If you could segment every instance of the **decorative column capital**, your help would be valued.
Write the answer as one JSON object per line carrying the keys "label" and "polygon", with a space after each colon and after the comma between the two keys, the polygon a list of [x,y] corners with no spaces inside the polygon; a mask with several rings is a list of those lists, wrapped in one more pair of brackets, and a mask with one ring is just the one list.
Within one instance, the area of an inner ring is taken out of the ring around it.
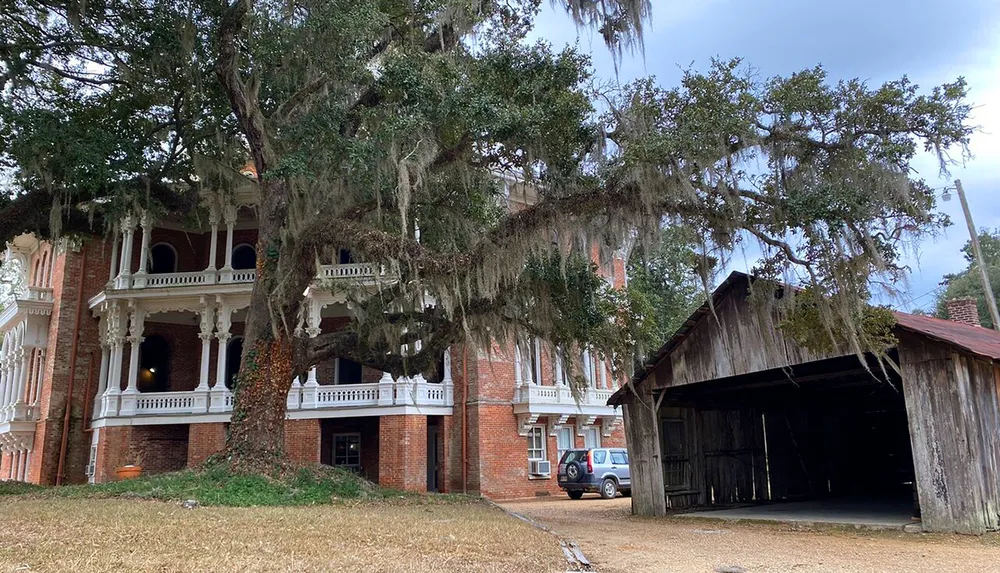
{"label": "decorative column capital", "polygon": [[237,215],[238,209],[236,205],[228,204],[223,207],[223,219],[226,225],[229,226],[235,225],[237,219]]}
{"label": "decorative column capital", "polygon": [[144,231],[148,231],[153,225],[153,217],[149,212],[144,210],[139,218],[138,224]]}
{"label": "decorative column capital", "polygon": [[221,217],[220,209],[215,201],[212,201],[209,205],[209,221],[210,225],[215,226],[219,224]]}

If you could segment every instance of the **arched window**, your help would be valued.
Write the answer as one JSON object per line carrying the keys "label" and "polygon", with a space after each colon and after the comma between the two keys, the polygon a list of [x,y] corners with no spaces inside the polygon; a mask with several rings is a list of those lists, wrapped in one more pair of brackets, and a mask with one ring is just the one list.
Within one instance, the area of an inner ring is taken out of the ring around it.
{"label": "arched window", "polygon": [[149,273],[154,274],[175,273],[177,268],[177,254],[173,246],[168,243],[160,243],[153,245],[150,249],[150,266]]}
{"label": "arched window", "polygon": [[243,345],[243,337],[237,336],[230,340],[227,347],[226,374],[226,387],[232,389],[234,380],[240,369],[241,360]]}
{"label": "arched window", "polygon": [[256,268],[256,252],[254,247],[248,244],[242,244],[235,247],[232,254],[232,268],[235,270],[247,270]]}
{"label": "arched window", "polygon": [[170,372],[170,351],[168,342],[163,336],[153,335],[145,338],[140,345],[139,375],[137,386],[140,392],[165,392],[170,390],[169,378]]}

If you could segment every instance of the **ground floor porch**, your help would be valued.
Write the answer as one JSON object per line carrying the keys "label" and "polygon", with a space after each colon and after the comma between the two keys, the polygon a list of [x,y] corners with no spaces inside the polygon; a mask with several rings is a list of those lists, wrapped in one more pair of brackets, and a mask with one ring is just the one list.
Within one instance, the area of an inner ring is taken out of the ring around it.
{"label": "ground floor porch", "polygon": [[[322,464],[349,469],[384,487],[417,492],[449,492],[455,490],[448,476],[453,464],[458,463],[445,438],[451,431],[451,416],[408,414],[325,419],[320,418],[287,420],[285,426],[285,451],[292,461],[305,464]],[[91,484],[118,480],[117,471],[127,465],[140,466],[144,474],[164,473],[198,466],[225,447],[228,422],[202,422],[204,423],[109,426],[94,429],[88,471]]]}

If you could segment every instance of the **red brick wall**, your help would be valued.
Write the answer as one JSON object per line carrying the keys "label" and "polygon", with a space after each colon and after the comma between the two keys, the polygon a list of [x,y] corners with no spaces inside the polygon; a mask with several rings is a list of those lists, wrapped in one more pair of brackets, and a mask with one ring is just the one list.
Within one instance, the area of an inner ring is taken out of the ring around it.
{"label": "red brick wall", "polygon": [[100,483],[115,481],[115,469],[127,463],[128,446],[130,439],[132,426],[100,428],[99,431],[98,450],[95,468],[95,482]]}
{"label": "red brick wall", "polygon": [[379,462],[379,483],[383,486],[411,491],[422,492],[426,491],[427,466],[427,417],[420,415],[394,415],[380,417],[379,438],[380,443]]}
{"label": "red brick wall", "polygon": [[2,452],[4,453],[0,453],[0,480],[7,479],[10,474],[10,467],[13,461],[13,453]]}
{"label": "red brick wall", "polygon": [[319,419],[310,419],[308,420],[285,420],[285,445],[286,453],[291,461],[306,464],[320,464],[321,429]]}
{"label": "red brick wall", "polygon": [[143,469],[144,474],[154,474],[181,470],[186,466],[188,454],[189,425],[164,425],[160,426],[133,426],[127,448],[130,460],[138,460]]}
{"label": "red brick wall", "polygon": [[194,467],[199,465],[212,455],[221,451],[225,446],[227,428],[225,423],[199,423],[190,425],[187,455],[187,467]]}
{"label": "red brick wall", "polygon": [[[40,394],[40,421],[37,425],[28,478],[33,483],[54,484],[58,467],[65,415],[68,407],[70,414],[64,470],[65,483],[81,483],[87,480],[85,474],[90,452],[90,435],[85,433],[85,403],[96,391],[101,352],[98,336],[98,322],[86,308],[87,299],[101,291],[108,279],[110,250],[105,250],[101,240],[85,240],[78,246],[56,251],[52,261],[53,311],[50,319],[46,355],[43,370],[43,384]],[[71,356],[73,352],[73,338],[74,324],[80,329],[77,341],[72,400],[69,400]],[[77,306],[82,303],[78,324]]]}
{"label": "red brick wall", "polygon": [[321,435],[320,458],[322,464],[333,465],[333,436],[339,434],[359,433],[361,442],[361,474],[370,481],[379,483],[379,463],[380,441],[379,430],[380,425],[378,417],[361,417],[357,418],[331,419],[321,420]]}

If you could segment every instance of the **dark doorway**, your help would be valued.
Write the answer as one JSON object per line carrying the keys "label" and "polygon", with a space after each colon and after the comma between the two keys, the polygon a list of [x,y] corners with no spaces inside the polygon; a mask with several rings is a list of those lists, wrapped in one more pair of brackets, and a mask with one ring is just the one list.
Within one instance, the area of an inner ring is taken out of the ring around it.
{"label": "dark doorway", "polygon": [[354,258],[350,250],[344,249],[340,249],[338,253],[338,264],[351,264],[355,262]]}
{"label": "dark doorway", "polygon": [[176,252],[172,246],[166,243],[159,243],[151,247],[150,252],[150,263],[149,274],[163,274],[176,272],[177,264],[177,256]]}
{"label": "dark doorway", "polygon": [[239,336],[232,339],[228,344],[226,362],[226,374],[225,383],[227,388],[232,389],[237,375],[240,369],[241,359],[243,347],[243,337]]}
{"label": "dark doorway", "polygon": [[164,337],[157,335],[152,335],[145,338],[140,345],[139,369],[137,387],[140,392],[164,392],[169,391],[170,357],[170,349],[168,343]]}
{"label": "dark doorway", "polygon": [[428,426],[427,441],[427,492],[436,492],[440,491],[440,455],[442,442],[441,435],[441,418],[437,416],[429,416],[427,422]]}
{"label": "dark doorway", "polygon": [[247,244],[243,244],[234,248],[232,256],[232,268],[235,270],[247,270],[256,268],[256,253],[255,248]]}

